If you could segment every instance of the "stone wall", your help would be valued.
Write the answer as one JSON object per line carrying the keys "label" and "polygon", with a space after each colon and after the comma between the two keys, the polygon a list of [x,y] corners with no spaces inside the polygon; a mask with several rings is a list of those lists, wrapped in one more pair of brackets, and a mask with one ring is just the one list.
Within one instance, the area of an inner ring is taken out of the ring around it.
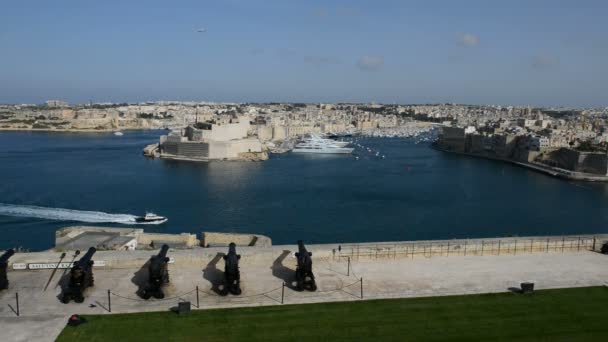
{"label": "stone wall", "polygon": [[552,152],[546,157],[554,162],[561,168],[572,171],[579,172],[602,175],[606,175],[608,171],[608,159],[607,155],[603,153],[583,152],[567,148],[562,148]]}
{"label": "stone wall", "polygon": [[201,237],[201,244],[203,247],[218,246],[228,246],[232,241],[238,246],[244,246],[267,247],[271,246],[272,242],[270,238],[264,235],[248,234],[202,232]]}
{"label": "stone wall", "polygon": [[178,234],[169,234],[147,233],[142,233],[137,236],[138,243],[140,247],[149,246],[154,242],[154,247],[159,248],[161,244],[166,243],[170,245],[187,248],[194,247],[199,245],[199,240],[197,239],[195,234],[184,233]]}

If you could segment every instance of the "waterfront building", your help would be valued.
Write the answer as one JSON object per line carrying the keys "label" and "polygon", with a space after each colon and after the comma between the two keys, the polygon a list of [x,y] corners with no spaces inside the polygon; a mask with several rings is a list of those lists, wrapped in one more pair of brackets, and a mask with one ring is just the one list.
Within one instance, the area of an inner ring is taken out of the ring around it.
{"label": "waterfront building", "polygon": [[248,117],[234,117],[228,120],[222,119],[210,122],[200,122],[188,126],[179,132],[174,132],[165,136],[161,136],[160,143],[160,158],[199,160],[222,160],[245,159],[263,160],[267,159],[267,153],[263,152],[260,140],[256,137],[248,136],[250,125]]}
{"label": "waterfront building", "polygon": [[58,108],[64,108],[69,106],[69,104],[67,102],[59,100],[47,100],[46,103],[47,107]]}

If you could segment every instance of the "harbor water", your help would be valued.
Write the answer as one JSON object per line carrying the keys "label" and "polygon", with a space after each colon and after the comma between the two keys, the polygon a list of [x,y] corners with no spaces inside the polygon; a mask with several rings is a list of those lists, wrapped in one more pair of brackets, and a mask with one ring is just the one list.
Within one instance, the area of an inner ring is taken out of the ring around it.
{"label": "harbor water", "polygon": [[[272,155],[267,162],[218,162],[200,163],[147,159],[142,156],[142,147],[158,141],[161,131],[127,131],[121,136],[105,133],[0,132],[0,249],[20,246],[34,250],[48,249],[53,245],[55,229],[71,225],[89,225],[142,228],[148,231],[170,233],[210,231],[265,234],[272,238],[274,244],[291,244],[302,238],[307,243],[356,242],[595,233],[608,233],[608,212],[603,209],[608,200],[608,185],[565,181],[504,163],[443,153],[432,149],[427,142],[416,144],[415,139],[395,138],[361,138],[355,151],[359,158],[349,155],[326,155],[288,154]],[[167,217],[169,222],[157,225],[135,225],[133,219],[147,211]]]}

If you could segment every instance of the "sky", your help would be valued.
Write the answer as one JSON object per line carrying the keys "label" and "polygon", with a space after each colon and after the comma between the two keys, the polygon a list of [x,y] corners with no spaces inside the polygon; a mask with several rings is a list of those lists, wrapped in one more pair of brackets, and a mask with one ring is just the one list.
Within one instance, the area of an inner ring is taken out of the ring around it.
{"label": "sky", "polygon": [[72,103],[101,102],[128,102],[166,100],[241,102],[300,102],[457,103],[546,106],[608,106],[608,19],[608,1],[596,0],[562,1],[558,0],[496,1],[479,0],[371,1],[236,0],[194,1],[176,1],[0,0],[0,103],[41,103],[49,99],[62,99]]}

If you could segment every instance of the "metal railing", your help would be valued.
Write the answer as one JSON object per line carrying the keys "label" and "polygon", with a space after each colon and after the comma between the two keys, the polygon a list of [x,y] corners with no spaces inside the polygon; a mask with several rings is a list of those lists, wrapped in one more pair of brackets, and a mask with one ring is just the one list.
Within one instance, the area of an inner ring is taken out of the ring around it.
{"label": "metal railing", "polygon": [[595,237],[579,237],[565,236],[563,237],[535,238],[519,238],[460,240],[424,241],[415,242],[341,245],[339,250],[333,255],[333,259],[348,257],[353,260],[368,259],[390,259],[423,257],[428,258],[435,257],[487,255],[512,255],[529,253],[572,252],[595,250],[597,242]]}

